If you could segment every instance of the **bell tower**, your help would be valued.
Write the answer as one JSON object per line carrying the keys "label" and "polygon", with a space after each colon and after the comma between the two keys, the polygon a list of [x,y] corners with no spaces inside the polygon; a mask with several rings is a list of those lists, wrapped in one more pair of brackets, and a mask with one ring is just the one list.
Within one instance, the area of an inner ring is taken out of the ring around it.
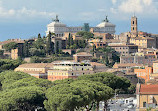
{"label": "bell tower", "polygon": [[131,34],[137,36],[138,32],[137,19],[136,15],[135,17],[134,15],[131,19]]}

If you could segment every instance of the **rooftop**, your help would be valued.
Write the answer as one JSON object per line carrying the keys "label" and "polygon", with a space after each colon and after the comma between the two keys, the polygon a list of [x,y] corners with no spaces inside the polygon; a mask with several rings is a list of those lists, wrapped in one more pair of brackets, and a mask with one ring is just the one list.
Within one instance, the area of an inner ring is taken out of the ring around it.
{"label": "rooftop", "polygon": [[74,56],[92,56],[92,54],[85,52],[80,52],[73,55]]}
{"label": "rooftop", "polygon": [[1,42],[0,41],[0,45],[4,45],[12,42],[19,43],[24,43],[24,40],[18,39],[9,39],[9,40]]}
{"label": "rooftop", "polygon": [[90,63],[93,67],[94,65],[99,66],[107,66],[105,64],[94,62],[90,62]]}
{"label": "rooftop", "polygon": [[132,39],[141,40],[145,40],[149,39],[153,39],[155,38],[147,37],[136,37]]}
{"label": "rooftop", "polygon": [[150,85],[148,85],[142,84],[140,88],[140,94],[158,94],[158,84]]}
{"label": "rooftop", "polygon": [[44,68],[49,67],[47,68],[53,67],[53,64],[51,63],[26,63],[28,64],[23,64],[18,67],[19,68]]}
{"label": "rooftop", "polygon": [[119,63],[120,64],[116,63],[115,65],[117,65],[119,67],[130,67],[143,66],[142,64],[129,63],[121,63],[123,64]]}

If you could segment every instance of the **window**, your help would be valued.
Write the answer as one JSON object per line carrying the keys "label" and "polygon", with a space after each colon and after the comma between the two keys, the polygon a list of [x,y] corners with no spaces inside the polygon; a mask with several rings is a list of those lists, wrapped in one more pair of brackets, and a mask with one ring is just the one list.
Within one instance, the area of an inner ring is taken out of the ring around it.
{"label": "window", "polygon": [[133,29],[134,31],[134,26]]}
{"label": "window", "polygon": [[134,20],[133,23],[134,25]]}
{"label": "window", "polygon": [[143,107],[146,107],[146,102],[143,102]]}

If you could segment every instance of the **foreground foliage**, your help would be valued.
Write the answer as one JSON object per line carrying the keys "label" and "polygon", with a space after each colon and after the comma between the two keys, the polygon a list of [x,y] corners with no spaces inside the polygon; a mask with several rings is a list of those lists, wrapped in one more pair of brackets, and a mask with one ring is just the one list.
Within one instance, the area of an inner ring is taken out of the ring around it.
{"label": "foreground foliage", "polygon": [[19,59],[15,60],[7,59],[0,59],[0,72],[7,70],[13,70],[21,64],[23,63],[23,61]]}
{"label": "foreground foliage", "polygon": [[106,104],[107,100],[113,97],[114,93],[114,89],[116,89],[127,90],[130,85],[129,81],[124,78],[121,78],[114,75],[110,73],[101,73],[90,75],[86,75],[82,76],[75,80],[74,79],[70,79],[60,80],[52,82],[47,80],[35,78],[26,73],[10,71],[8,71],[0,73],[0,111],[33,111],[40,108],[43,111],[75,111],[73,110],[79,111],[84,110],[82,109],[89,111],[96,106],[97,111],[98,111],[99,107],[99,102],[104,100],[105,104],[104,111],[106,108]]}

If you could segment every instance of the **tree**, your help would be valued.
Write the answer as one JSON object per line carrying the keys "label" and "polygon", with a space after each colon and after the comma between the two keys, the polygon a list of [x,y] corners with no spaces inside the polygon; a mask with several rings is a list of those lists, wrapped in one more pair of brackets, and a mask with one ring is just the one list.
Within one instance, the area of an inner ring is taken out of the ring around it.
{"label": "tree", "polygon": [[110,88],[101,83],[97,82],[95,82],[84,80],[80,80],[82,81],[69,81],[61,82],[61,84],[58,84],[47,90],[46,94],[47,100],[44,101],[44,103],[46,110],[51,111],[64,111],[62,110],[69,111],[74,111],[75,109],[78,110],[83,107],[87,109],[87,110],[91,110],[93,105],[90,105],[92,102],[92,104],[96,101],[99,102],[102,100],[107,100],[113,96],[113,90]]}
{"label": "tree", "polygon": [[[121,77],[117,77],[117,76],[111,73],[103,72],[105,73],[97,73],[92,75],[88,75],[80,76],[76,79],[81,80],[88,80],[98,82],[100,82],[108,86],[113,89],[113,90],[118,89],[122,90],[126,92],[130,86],[131,85],[129,80],[125,78]],[[107,101],[104,101],[104,106],[106,106]]]}
{"label": "tree", "polygon": [[3,111],[14,111],[12,110],[21,111],[34,111],[36,108],[41,107],[43,108],[44,106],[43,107],[43,102],[45,98],[43,88],[38,87],[34,86],[30,87],[22,87],[6,91],[0,92],[0,110]]}
{"label": "tree", "polygon": [[104,73],[97,73],[92,75],[88,75],[80,76],[76,79],[81,80],[86,80],[97,81],[107,85],[108,86],[115,90],[116,89],[120,89],[127,90],[130,85],[131,85],[129,80],[123,77],[119,77],[115,75],[112,73],[102,72]]}
{"label": "tree", "polygon": [[72,47],[74,43],[73,38],[70,32],[68,37],[67,44],[67,48],[71,48],[72,50],[71,45]]}
{"label": "tree", "polygon": [[0,72],[7,70],[13,70],[21,64],[24,62],[22,61],[17,59],[17,60],[4,59],[0,59]]}
{"label": "tree", "polygon": [[57,41],[56,44],[56,54],[60,53],[59,52],[59,41]]}
{"label": "tree", "polygon": [[70,37],[70,46],[72,46],[74,42],[73,43],[73,38],[71,34]]}
{"label": "tree", "polygon": [[24,57],[28,57],[29,55],[29,48],[28,41],[25,41],[23,48],[23,55]]}
{"label": "tree", "polygon": [[136,85],[132,84],[131,85],[128,89],[128,92],[126,93],[130,94],[134,94],[136,90]]}
{"label": "tree", "polygon": [[[73,86],[79,88],[80,88],[81,92],[82,92],[84,97],[87,96],[89,96],[86,98],[88,98],[87,103],[85,98],[84,100],[85,103],[84,104],[86,108],[86,109],[91,110],[94,105],[95,101],[97,104],[97,111],[99,111],[99,103],[100,101],[104,101],[107,102],[107,100],[111,98],[112,96],[113,98],[114,90],[113,92],[112,88],[109,87],[100,82],[96,82],[87,80],[78,80],[80,81],[75,81],[71,83],[72,85]],[[89,106],[92,106],[87,108],[88,107],[86,106],[90,104],[93,104]]]}
{"label": "tree", "polygon": [[8,85],[12,84],[17,81],[21,79],[27,78],[31,77],[31,76],[25,73],[19,72],[9,71],[5,71],[1,73],[0,74],[0,81],[2,85],[2,89],[3,87],[5,89]]}
{"label": "tree", "polygon": [[83,30],[84,31],[89,32],[90,30],[89,23],[84,23]]}
{"label": "tree", "polygon": [[84,38],[82,39],[87,39],[87,40],[94,37],[94,34],[90,32],[84,31],[79,31],[81,32],[77,32],[76,35],[80,35],[80,36]]}
{"label": "tree", "polygon": [[0,56],[3,56],[4,52],[4,50],[0,50]]}
{"label": "tree", "polygon": [[38,37],[38,39],[41,38],[41,34],[39,32]]}
{"label": "tree", "polygon": [[68,38],[67,42],[67,46],[70,46],[71,36],[70,32]]}
{"label": "tree", "polygon": [[116,63],[114,62],[119,62],[120,57],[119,56],[115,50],[108,46],[103,48],[98,48],[94,51],[97,53],[103,53],[105,57],[101,60],[99,61],[101,62],[110,67],[111,67]]}
{"label": "tree", "polygon": [[9,42],[11,43],[6,44],[3,46],[5,50],[10,51],[13,49],[16,49],[18,47],[18,43],[13,42]]}
{"label": "tree", "polygon": [[52,46],[51,36],[51,32],[49,32],[47,39],[46,47],[46,51],[47,55],[50,55],[53,51],[53,46],[52,48],[53,44]]}
{"label": "tree", "polygon": [[2,88],[3,91],[0,92],[0,110],[3,111],[15,111],[13,110],[20,111],[29,111],[29,110],[33,111],[37,108],[42,108],[42,111],[44,111],[44,105],[43,103],[45,99],[45,92],[47,89],[52,87],[53,83],[50,81],[44,79],[40,79],[33,77],[28,74],[21,72],[8,71],[0,73],[0,84]]}

